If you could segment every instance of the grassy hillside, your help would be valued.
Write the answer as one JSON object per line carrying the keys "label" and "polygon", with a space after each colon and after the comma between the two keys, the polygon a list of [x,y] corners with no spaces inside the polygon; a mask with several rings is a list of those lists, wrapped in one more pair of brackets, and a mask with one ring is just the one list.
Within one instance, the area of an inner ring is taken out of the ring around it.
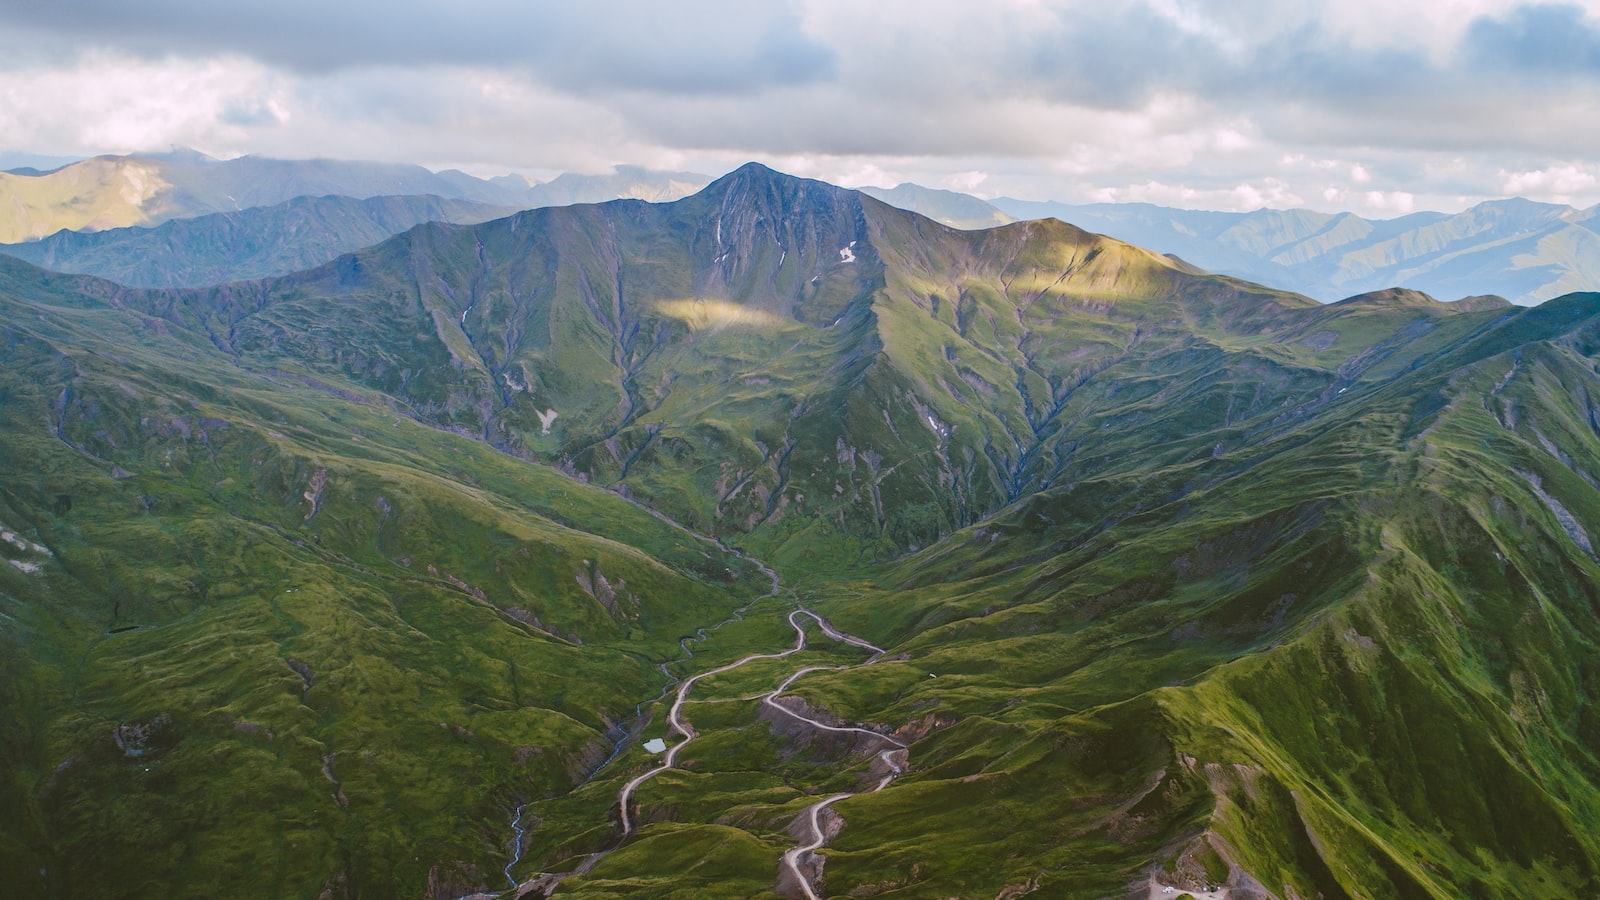
{"label": "grassy hillside", "polygon": [[[1065,897],[1122,896],[1154,867],[1165,883],[1255,885],[1277,897],[1567,897],[1596,889],[1600,787],[1594,740],[1595,561],[1590,547],[1600,495],[1587,476],[1600,462],[1600,433],[1591,422],[1600,296],[1584,294],[1525,315],[1428,310],[1432,329],[1334,391],[1323,409],[1286,428],[1264,420],[1223,453],[1167,463],[1132,460],[1044,491],[897,564],[848,579],[812,578],[801,593],[841,625],[888,647],[890,658],[867,671],[812,674],[795,687],[813,708],[913,737],[910,772],[883,792],[838,803],[845,825],[824,855],[830,894],[908,897],[990,896],[1009,884]],[[730,883],[757,882],[790,840],[783,832],[802,798],[850,788],[867,757],[805,742],[746,708],[710,706],[751,686],[706,694],[696,727],[719,729],[696,757],[693,779],[660,785],[650,806],[663,821],[642,833],[633,858],[617,854],[562,890],[574,896],[653,896],[669,889],[638,853],[721,842],[728,855],[702,859]],[[731,824],[749,837],[720,837]]]}
{"label": "grassy hillside", "polygon": [[676,655],[676,637],[767,590],[767,580],[746,564],[611,495],[407,418],[380,398],[288,370],[241,369],[194,336],[72,292],[89,284],[11,268],[1,293],[7,365],[0,381],[0,449],[13,475],[0,486],[0,521],[7,536],[0,576],[4,680],[6,812],[0,859],[5,883],[44,896],[284,896],[412,894],[428,882],[465,888],[492,884],[505,860],[501,834],[514,802],[569,789],[609,752],[610,731],[659,680],[653,662]]}
{"label": "grassy hillside", "polygon": [[34,175],[0,172],[0,194],[6,197],[11,214],[0,229],[0,241],[9,243],[42,237],[62,229],[100,229],[121,227],[150,221],[144,206],[170,186],[157,165],[147,163],[96,158],[71,165],[48,175]]}
{"label": "grassy hillside", "polygon": [[[208,333],[219,347],[247,358],[285,355],[400,398],[425,419],[556,465],[595,483],[620,485],[693,528],[744,538],[759,551],[799,562],[808,549],[846,560],[883,558],[971,522],[1058,476],[1060,427],[1074,414],[1067,400],[1098,370],[1121,359],[1228,344],[1316,305],[1303,298],[1187,270],[1161,257],[1061,225],[1031,224],[963,233],[836,188],[747,167],[692,198],[666,205],[625,203],[537,210],[471,228],[430,225],[321,269],[255,287],[172,294],[129,294],[120,301]],[[1176,320],[1201,330],[1194,337],[1168,326]],[[1280,360],[1252,351],[1270,369]]]}
{"label": "grassy hillside", "polygon": [[[685,200],[541,209],[474,226],[430,224],[302,274],[196,290],[139,290],[0,262],[0,450],[18,475],[0,484],[0,634],[5,716],[0,875],[42,895],[457,896],[563,872],[558,897],[781,896],[777,860],[798,842],[795,817],[818,799],[845,791],[816,881],[834,897],[1136,896],[1141,886],[1231,884],[1237,897],[1570,897],[1600,888],[1596,549],[1600,525],[1600,294],[1572,295],[1530,310],[1390,289],[1323,306],[1046,220],[964,233],[837,188],[748,166]],[[793,643],[785,615],[798,601],[887,651],[878,660],[811,627],[808,648],[697,682],[685,708],[696,742],[633,798],[637,830],[613,852],[621,784],[660,763],[636,739],[666,735],[663,682]],[[760,699],[801,666],[821,666],[790,686],[792,708],[908,744],[905,772],[888,784],[871,736],[799,726]],[[778,594],[757,564],[644,511],[630,497],[769,561],[785,576]],[[634,737],[607,763],[614,735],[638,710]]]}

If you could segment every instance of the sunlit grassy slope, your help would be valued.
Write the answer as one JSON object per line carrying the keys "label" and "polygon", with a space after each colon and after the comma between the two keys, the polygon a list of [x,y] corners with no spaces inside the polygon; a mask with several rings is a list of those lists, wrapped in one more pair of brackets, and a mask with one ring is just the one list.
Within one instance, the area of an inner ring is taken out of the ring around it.
{"label": "sunlit grassy slope", "polygon": [[[427,225],[304,274],[193,291],[139,291],[0,264],[0,451],[6,454],[0,576],[6,729],[0,866],[43,895],[453,896],[502,885],[511,805],[527,801],[526,851],[514,875],[567,870],[611,840],[619,784],[653,763],[636,745],[580,787],[610,747],[604,732],[663,687],[652,662],[677,656],[677,639],[769,589],[756,566],[630,505],[629,496],[776,564],[799,598],[889,651],[869,668],[813,673],[793,689],[824,714],[890,729],[911,745],[909,771],[883,792],[838,803],[845,824],[822,855],[832,896],[988,897],[1033,883],[1043,896],[1119,897],[1154,872],[1190,885],[1227,880],[1280,897],[1568,896],[1596,889],[1600,808],[1595,535],[1600,527],[1600,295],[1572,295],[1529,311],[1387,291],[1331,305],[1229,279],[1049,220],[962,233],[840,189],[747,166],[685,201],[543,209],[476,226]],[[792,818],[813,799],[869,781],[865,747],[784,727],[754,701],[786,671],[768,662],[697,687],[690,715],[701,735],[677,770],[640,791],[637,836],[559,892],[574,897],[771,896]],[[681,673],[789,644],[783,594],[711,636]],[[796,663],[841,666],[864,654],[819,640]]]}

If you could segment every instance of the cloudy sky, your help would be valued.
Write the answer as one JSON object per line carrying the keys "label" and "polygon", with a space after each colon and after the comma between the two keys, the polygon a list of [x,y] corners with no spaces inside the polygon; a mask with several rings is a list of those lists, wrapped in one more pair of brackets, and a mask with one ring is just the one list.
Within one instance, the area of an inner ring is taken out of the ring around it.
{"label": "cloudy sky", "polygon": [[1027,199],[1138,201],[1212,209],[1303,206],[1387,217],[1415,209],[1457,210],[1481,199],[1515,195],[1588,207],[1600,201],[1600,2],[1529,3],[1512,0],[1341,0],[1322,4],[1274,0],[972,0],[793,0],[567,0],[235,0],[0,0],[0,150],[74,156],[191,146],[213,154],[395,160],[488,174],[602,171],[619,162],[718,174],[748,160],[852,186],[904,181]]}

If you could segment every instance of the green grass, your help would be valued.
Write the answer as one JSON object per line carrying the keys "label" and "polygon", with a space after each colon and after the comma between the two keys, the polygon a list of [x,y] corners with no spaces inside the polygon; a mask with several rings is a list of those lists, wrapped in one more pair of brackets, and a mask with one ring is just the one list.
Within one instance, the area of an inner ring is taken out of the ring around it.
{"label": "green grass", "polygon": [[[551,209],[476,228],[425,227],[329,268],[249,287],[142,293],[0,265],[0,524],[22,542],[0,542],[0,876],[40,896],[405,896],[500,887],[514,806],[531,826],[516,876],[569,869],[613,841],[620,785],[658,762],[634,741],[601,770],[614,737],[645,703],[639,739],[665,735],[662,662],[679,678],[793,643],[785,616],[796,599],[889,651],[877,662],[818,636],[808,651],[705,679],[685,710],[700,735],[674,770],[639,789],[640,833],[561,890],[576,897],[771,895],[792,819],[817,798],[873,783],[871,739],[811,735],[755,701],[801,664],[852,666],[805,676],[788,693],[841,721],[891,731],[911,745],[909,770],[884,791],[839,802],[844,827],[823,852],[829,894],[904,897],[988,896],[1033,880],[1052,896],[1114,896],[1151,873],[1220,880],[1237,868],[1281,896],[1562,896],[1593,890],[1600,872],[1600,678],[1593,542],[1600,535],[1597,298],[1579,295],[1527,312],[1370,303],[1330,307],[1207,275],[1055,223],[962,234],[816,186],[747,172],[683,205]],[[622,491],[764,558],[785,575],[778,597],[758,565],[630,504]],[[699,296],[745,310],[713,325],[666,304]],[[749,603],[746,617],[707,634],[683,660],[679,642]]]}

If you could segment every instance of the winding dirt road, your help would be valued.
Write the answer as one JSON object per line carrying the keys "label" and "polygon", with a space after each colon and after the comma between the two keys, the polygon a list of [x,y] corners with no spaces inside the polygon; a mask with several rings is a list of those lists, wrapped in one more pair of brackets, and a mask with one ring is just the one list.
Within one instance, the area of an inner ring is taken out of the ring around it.
{"label": "winding dirt road", "polygon": [[870,791],[838,793],[808,806],[796,820],[805,822],[810,837],[783,855],[780,867],[780,878],[785,871],[790,875],[808,900],[821,900],[800,866],[818,849],[825,845],[828,838],[820,820],[821,812],[836,803],[862,793],[874,793],[883,789],[901,774],[909,751],[904,743],[892,737],[873,730],[851,726],[832,726],[797,712],[777,702],[778,697],[802,676],[815,671],[840,671],[871,665],[884,655],[884,650],[863,640],[836,630],[825,620],[807,610],[797,610],[813,618],[827,636],[842,642],[872,651],[872,657],[862,663],[850,666],[815,666],[803,668],[790,675],[773,691],[763,697],[763,705],[824,731],[866,735],[889,745],[877,754],[889,771]]}
{"label": "winding dirt road", "polygon": [[636,777],[625,784],[619,795],[622,836],[626,838],[634,828],[629,812],[630,801],[638,786],[663,772],[673,768],[682,749],[697,737],[697,733],[681,716],[682,708],[692,687],[703,678],[733,670],[756,660],[784,658],[805,649],[807,645],[804,629],[796,622],[796,616],[803,614],[822,621],[808,611],[797,609],[789,614],[788,620],[796,633],[796,642],[790,649],[776,653],[760,653],[748,655],[732,663],[694,675],[680,683],[668,715],[669,726],[685,739],[669,748],[661,765]]}
{"label": "winding dirt road", "polygon": [[562,880],[573,875],[587,874],[599,861],[620,847],[637,828],[630,808],[637,790],[647,781],[675,767],[680,754],[699,735],[683,715],[683,708],[694,686],[707,677],[731,671],[755,661],[786,658],[807,648],[808,641],[801,617],[812,619],[827,638],[871,652],[870,658],[859,664],[803,667],[789,675],[775,689],[761,696],[762,705],[820,731],[863,735],[888,745],[877,754],[889,771],[870,791],[842,792],[807,806],[796,820],[805,822],[810,837],[784,853],[780,866],[780,880],[786,871],[809,900],[821,900],[801,868],[815,851],[825,845],[828,838],[819,818],[822,811],[837,802],[864,793],[880,791],[902,773],[907,752],[906,744],[892,737],[866,728],[829,725],[782,705],[778,700],[801,676],[818,671],[842,671],[869,665],[881,659],[886,651],[867,641],[837,630],[825,619],[808,609],[798,608],[790,612],[786,619],[795,632],[795,642],[790,648],[777,652],[749,654],[737,660],[679,681],[667,716],[669,727],[683,739],[668,750],[661,764],[627,781],[620,790],[618,799],[620,832],[608,846],[589,855],[572,872],[544,874],[518,887],[516,897],[552,896]]}

